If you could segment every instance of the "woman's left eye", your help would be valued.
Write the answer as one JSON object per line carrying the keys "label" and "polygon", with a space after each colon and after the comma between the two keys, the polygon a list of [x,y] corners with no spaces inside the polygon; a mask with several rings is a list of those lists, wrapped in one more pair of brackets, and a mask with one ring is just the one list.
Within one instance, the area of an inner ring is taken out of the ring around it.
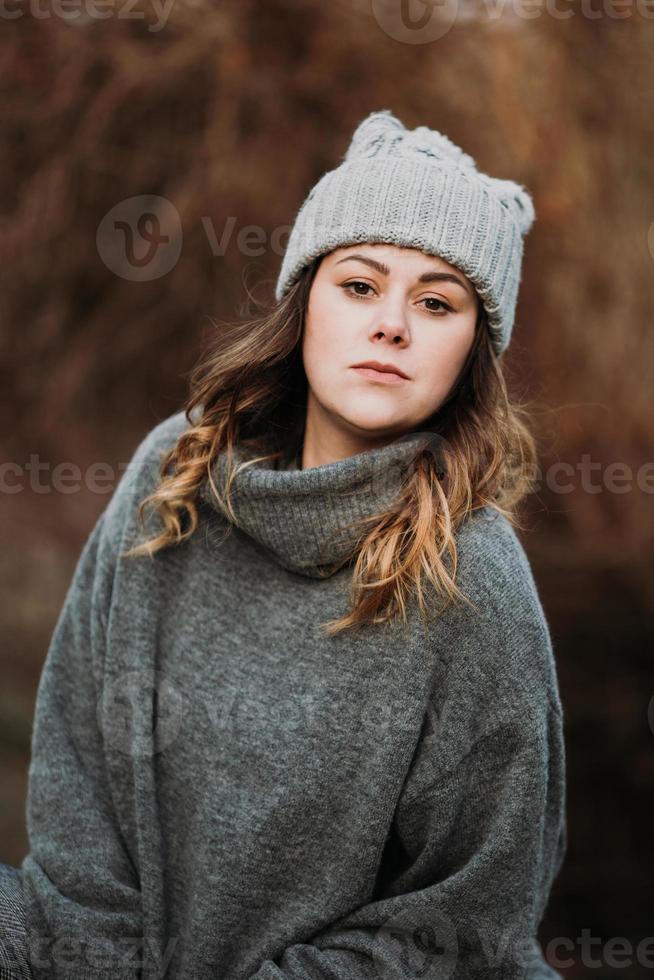
{"label": "woman's left eye", "polygon": [[[444,311],[449,312],[454,312],[451,306],[443,301],[434,297],[428,297],[422,302],[429,303],[429,302],[438,304],[442,307]],[[436,314],[440,312],[437,310],[429,310],[428,308],[428,312],[432,312]]]}
{"label": "woman's left eye", "polygon": [[[342,285],[343,289],[356,298],[365,298],[370,294],[367,292],[359,292],[355,291],[355,287],[363,287],[365,291],[373,289],[370,284],[363,281],[351,281]],[[451,306],[443,301],[434,297],[428,297],[419,302],[427,304],[430,303],[438,304],[442,309],[435,309],[425,306],[426,311],[432,314],[441,316],[446,312],[454,312]]]}

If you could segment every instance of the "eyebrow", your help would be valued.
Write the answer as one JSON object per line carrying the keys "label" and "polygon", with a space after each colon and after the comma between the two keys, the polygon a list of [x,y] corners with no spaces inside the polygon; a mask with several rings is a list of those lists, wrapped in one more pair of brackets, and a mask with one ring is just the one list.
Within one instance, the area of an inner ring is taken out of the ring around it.
{"label": "eyebrow", "polygon": [[[457,276],[452,273],[444,272],[434,270],[425,272],[418,277],[418,282],[422,283],[439,282],[452,282],[460,286],[466,293],[470,293],[467,285]],[[387,276],[390,272],[389,267],[380,262],[362,254],[356,253],[345,257],[337,261],[335,265],[348,261],[356,260],[368,265],[383,275]]]}

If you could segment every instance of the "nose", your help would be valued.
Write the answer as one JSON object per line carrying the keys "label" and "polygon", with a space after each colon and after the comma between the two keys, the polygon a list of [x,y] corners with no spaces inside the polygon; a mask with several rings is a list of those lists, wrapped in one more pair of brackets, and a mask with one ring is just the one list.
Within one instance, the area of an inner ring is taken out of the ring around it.
{"label": "nose", "polygon": [[385,340],[396,345],[405,345],[409,339],[409,327],[405,308],[400,296],[394,298],[388,294],[376,309],[370,335],[371,339],[377,342]]}

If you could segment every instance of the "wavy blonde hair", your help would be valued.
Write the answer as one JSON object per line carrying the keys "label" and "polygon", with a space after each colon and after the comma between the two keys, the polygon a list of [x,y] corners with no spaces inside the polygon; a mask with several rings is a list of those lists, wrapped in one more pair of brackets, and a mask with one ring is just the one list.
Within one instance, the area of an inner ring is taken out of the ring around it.
{"label": "wavy blonde hair", "polygon": [[[532,490],[537,457],[526,405],[511,402],[502,368],[492,345],[485,310],[479,300],[475,337],[466,361],[444,404],[418,430],[435,433],[438,446],[447,446],[447,453],[419,452],[391,508],[361,521],[357,549],[339,565],[355,559],[351,583],[351,609],[342,617],[322,625],[329,636],[364,623],[383,623],[406,615],[408,600],[417,597],[423,624],[427,609],[423,576],[432,584],[428,597],[446,600],[441,612],[455,600],[470,602],[455,583],[457,564],[456,531],[470,514],[483,506],[493,507],[517,527],[516,505]],[[220,326],[216,338],[191,372],[189,397],[184,409],[189,425],[162,459],[157,487],[139,503],[138,518],[143,524],[145,508],[152,505],[164,521],[163,531],[124,553],[128,556],[150,554],[191,537],[198,525],[197,494],[206,479],[233,519],[229,488],[243,467],[299,453],[302,446],[307,387],[301,354],[301,343],[310,289],[322,257],[316,258],[279,303],[252,316]],[[225,450],[230,470],[225,497],[221,497],[210,474],[214,459]],[[261,455],[233,467],[232,450],[239,442]],[[190,417],[197,408],[201,411],[195,422]]]}

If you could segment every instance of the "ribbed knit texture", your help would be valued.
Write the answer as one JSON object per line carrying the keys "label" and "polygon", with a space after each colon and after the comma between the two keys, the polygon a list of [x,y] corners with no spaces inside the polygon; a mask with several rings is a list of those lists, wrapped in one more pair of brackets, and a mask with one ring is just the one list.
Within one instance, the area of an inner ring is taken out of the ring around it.
{"label": "ribbed knit texture", "polygon": [[[239,527],[271,551],[283,567],[316,578],[330,577],[335,565],[344,560],[356,544],[361,532],[348,525],[390,505],[399,491],[402,468],[409,467],[414,456],[426,441],[425,434],[418,433],[398,440],[372,453],[362,453],[334,463],[299,471],[290,466],[284,471],[257,464],[242,471],[233,488],[231,502]],[[228,469],[226,454],[222,454],[213,466],[212,477],[221,494],[226,496]],[[203,489],[203,498],[214,502],[226,514],[211,486],[207,482]],[[253,458],[253,454],[238,446],[234,453],[234,464]]]}
{"label": "ribbed knit texture", "polygon": [[532,200],[526,189],[513,181],[493,178],[477,170],[474,160],[442,133],[422,126],[410,131],[387,109],[372,113],[358,125],[341,165],[323,175],[309,193],[295,218],[277,281],[276,298],[280,301],[306,265],[314,258],[348,244],[380,242],[414,248],[438,256],[462,270],[474,284],[484,304],[494,345],[499,354],[505,351],[511,338],[521,274],[524,237],[536,218]]}
{"label": "ribbed knit texture", "polygon": [[[346,501],[345,514],[375,506],[391,485],[371,481],[371,498],[342,495],[387,456],[389,447],[308,471],[254,469],[240,487],[238,512],[247,530],[230,525],[210,496],[199,502],[200,526],[188,541],[150,557],[122,558],[122,551],[141,538],[136,505],[155,485],[161,457],[187,425],[181,411],[154,428],[142,442],[83,548],[50,644],[37,693],[29,774],[27,820],[30,850],[22,864],[23,903],[32,941],[41,940],[36,980],[169,977],[178,980],[367,980],[437,976],[463,980],[535,980],[559,975],[548,968],[535,940],[566,846],[563,716],[549,631],[524,550],[507,520],[486,510],[473,515],[459,533],[458,583],[476,607],[452,607],[426,631],[413,608],[407,625],[370,626],[329,638],[319,626],[349,609],[349,567],[324,577],[325,530],[337,518],[335,500]],[[50,944],[71,935],[82,940],[77,950]],[[161,527],[157,514],[149,515],[149,530]],[[105,967],[92,965],[104,945]]]}

